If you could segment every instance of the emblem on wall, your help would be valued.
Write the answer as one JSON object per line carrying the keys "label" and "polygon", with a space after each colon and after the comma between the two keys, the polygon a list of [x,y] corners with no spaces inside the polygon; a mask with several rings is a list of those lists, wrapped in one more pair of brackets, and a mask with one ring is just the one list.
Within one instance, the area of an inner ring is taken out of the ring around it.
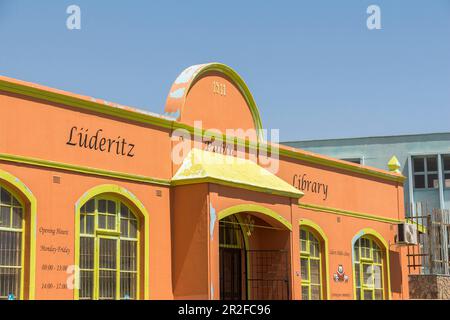
{"label": "emblem on wall", "polygon": [[345,275],[344,269],[342,265],[339,265],[335,274],[334,272],[333,278],[335,282],[348,282],[349,278],[346,274]]}
{"label": "emblem on wall", "polygon": [[247,236],[251,236],[254,230],[255,224],[255,222],[251,215],[247,215],[246,217],[247,231]]}

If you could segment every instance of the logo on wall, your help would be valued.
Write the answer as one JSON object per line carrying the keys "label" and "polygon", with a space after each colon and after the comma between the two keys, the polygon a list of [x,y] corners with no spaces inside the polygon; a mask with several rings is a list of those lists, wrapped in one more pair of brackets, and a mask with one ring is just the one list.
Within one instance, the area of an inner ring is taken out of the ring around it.
{"label": "logo on wall", "polygon": [[346,274],[345,275],[344,269],[342,265],[339,265],[336,273],[334,273],[333,277],[335,282],[348,282],[349,278]]}
{"label": "logo on wall", "polygon": [[246,223],[248,228],[247,232],[247,236],[249,236],[250,237],[254,230],[255,224],[255,222],[253,218],[249,215],[247,215],[246,218]]}

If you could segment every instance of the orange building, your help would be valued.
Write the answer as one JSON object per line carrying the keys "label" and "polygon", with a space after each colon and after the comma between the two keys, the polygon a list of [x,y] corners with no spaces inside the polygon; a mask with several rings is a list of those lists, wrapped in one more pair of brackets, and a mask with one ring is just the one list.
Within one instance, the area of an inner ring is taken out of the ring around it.
{"label": "orange building", "polygon": [[354,164],[267,142],[255,102],[247,86],[234,70],[222,64],[214,63],[189,67],[175,81],[167,99],[166,116],[156,115],[105,101],[61,91],[0,76],[0,299],[365,299],[408,299],[405,250],[395,243],[397,224],[404,222],[403,191],[404,177],[397,173]]}

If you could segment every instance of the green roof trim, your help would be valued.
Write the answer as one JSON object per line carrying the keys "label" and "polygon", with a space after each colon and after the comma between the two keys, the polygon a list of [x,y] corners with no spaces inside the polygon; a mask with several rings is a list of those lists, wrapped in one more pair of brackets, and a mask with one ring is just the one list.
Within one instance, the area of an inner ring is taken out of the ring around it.
{"label": "green roof trim", "polygon": [[394,219],[375,215],[367,213],[358,212],[347,210],[336,208],[327,207],[318,205],[301,203],[297,207],[304,209],[318,212],[334,214],[356,218],[369,220],[386,223],[393,224],[398,224],[404,222],[404,220]]}
{"label": "green roof trim", "polygon": [[[118,118],[137,122],[171,130],[180,129],[185,129],[193,135],[202,134],[203,136],[206,130],[198,132],[191,126],[181,123],[168,117],[160,116],[132,108],[109,103],[97,99],[71,94],[67,92],[57,90],[5,77],[0,77],[0,91],[8,92],[67,106],[81,109]],[[380,170],[374,168],[356,165],[310,153],[303,152],[294,148],[282,146],[279,148],[275,145],[261,141],[257,142],[236,138],[235,141],[238,146],[245,146],[251,149],[261,148],[261,150],[269,152],[274,151],[278,153],[282,156],[324,166],[330,168],[336,168],[363,175],[375,177],[383,180],[402,183],[407,179],[402,175]],[[256,106],[252,110],[256,119],[260,119]],[[226,141],[225,137],[216,136],[216,141]]]}

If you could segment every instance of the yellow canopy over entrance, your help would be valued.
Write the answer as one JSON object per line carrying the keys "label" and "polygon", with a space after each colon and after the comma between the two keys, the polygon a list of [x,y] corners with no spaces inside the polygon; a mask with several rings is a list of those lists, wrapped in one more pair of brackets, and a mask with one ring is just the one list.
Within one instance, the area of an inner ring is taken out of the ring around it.
{"label": "yellow canopy over entrance", "polygon": [[267,170],[261,167],[252,161],[240,158],[202,150],[193,148],[189,153],[172,179],[172,183],[174,186],[199,183],[213,183],[267,193],[295,198],[303,197],[303,193]]}

